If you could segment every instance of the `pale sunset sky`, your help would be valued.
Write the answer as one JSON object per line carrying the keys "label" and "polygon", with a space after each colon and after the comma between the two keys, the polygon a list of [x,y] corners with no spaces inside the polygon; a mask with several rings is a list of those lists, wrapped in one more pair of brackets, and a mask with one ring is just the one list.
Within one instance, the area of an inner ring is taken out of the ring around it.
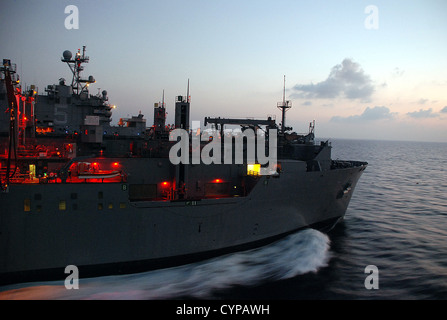
{"label": "pale sunset sky", "polygon": [[[273,114],[280,123],[280,112],[275,105],[282,100],[284,74],[286,78],[286,99],[292,101],[292,107],[287,114],[287,124],[299,133],[307,133],[309,122],[316,120],[316,137],[332,138],[406,140],[447,142],[447,0],[388,1],[376,0],[274,0],[165,0],[161,1],[141,0],[2,0],[0,15],[0,59],[7,58],[17,65],[22,84],[35,84],[42,94],[47,85],[56,83],[62,77],[71,82],[71,72],[60,60],[65,49],[74,53],[85,45],[90,61],[85,67],[84,77],[93,75],[98,82],[90,86],[90,93],[107,90],[111,104],[117,105],[111,122],[143,112],[150,126],[153,121],[153,104],[161,100],[164,89],[169,123],[173,123],[175,95],[186,95],[188,78],[190,82],[191,120],[202,120],[205,116],[265,118]],[[69,4],[78,8],[78,26],[74,25],[73,12],[64,13]]]}

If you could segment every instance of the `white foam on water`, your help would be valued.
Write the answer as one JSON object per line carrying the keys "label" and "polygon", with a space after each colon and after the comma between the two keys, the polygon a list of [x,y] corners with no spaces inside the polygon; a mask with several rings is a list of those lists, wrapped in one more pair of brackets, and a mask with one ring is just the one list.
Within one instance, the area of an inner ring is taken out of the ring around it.
{"label": "white foam on water", "polygon": [[67,290],[62,282],[49,282],[41,285],[31,284],[24,284],[11,287],[4,292],[0,287],[0,299],[90,299],[111,300],[115,299],[124,300],[130,299],[135,300],[172,299],[185,297],[198,298],[212,298],[215,291],[236,286],[249,286],[265,282],[291,278],[303,274],[317,271],[321,268],[326,266],[330,258],[330,241],[327,235],[312,229],[305,229],[269,245],[256,249],[234,253],[197,263],[171,268],[130,275],[101,277],[88,279],[79,279],[79,289]]}

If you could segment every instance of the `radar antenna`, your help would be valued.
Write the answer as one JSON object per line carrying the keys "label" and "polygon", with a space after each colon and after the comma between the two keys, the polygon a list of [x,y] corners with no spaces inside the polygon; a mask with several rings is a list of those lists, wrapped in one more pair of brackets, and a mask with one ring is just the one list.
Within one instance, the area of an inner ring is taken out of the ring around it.
{"label": "radar antenna", "polygon": [[91,83],[95,83],[96,81],[93,76],[89,76],[88,79],[81,79],[81,72],[85,69],[81,64],[89,62],[89,57],[85,55],[86,47],[87,46],[83,46],[82,54],[81,56],[81,51],[79,48],[73,60],[72,58],[72,54],[69,50],[63,51],[63,58],[61,58],[61,62],[66,62],[73,74],[71,86],[75,94],[79,95],[84,92],[88,93],[88,87]]}

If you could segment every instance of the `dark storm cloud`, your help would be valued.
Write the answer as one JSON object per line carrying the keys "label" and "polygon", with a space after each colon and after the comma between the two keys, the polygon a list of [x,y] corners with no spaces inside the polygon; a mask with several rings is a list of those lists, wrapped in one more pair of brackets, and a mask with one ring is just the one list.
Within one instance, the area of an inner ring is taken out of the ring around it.
{"label": "dark storm cloud", "polygon": [[368,101],[374,91],[374,86],[369,75],[365,74],[359,64],[347,58],[343,60],[343,62],[333,67],[327,79],[321,82],[314,84],[299,84],[293,87],[292,97],[301,98],[333,98],[342,97],[353,100],[358,99],[365,101]]}
{"label": "dark storm cloud", "polygon": [[335,116],[331,118],[331,121],[336,122],[357,122],[372,121],[386,119],[390,119],[394,118],[394,113],[391,113],[389,108],[382,106],[376,106],[372,108],[367,107],[363,113],[359,115],[355,115],[346,117]]}

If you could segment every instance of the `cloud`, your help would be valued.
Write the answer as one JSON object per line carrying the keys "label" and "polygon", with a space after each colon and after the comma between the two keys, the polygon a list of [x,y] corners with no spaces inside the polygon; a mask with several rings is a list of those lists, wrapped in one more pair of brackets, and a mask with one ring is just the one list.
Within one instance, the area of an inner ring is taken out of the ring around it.
{"label": "cloud", "polygon": [[296,85],[291,89],[293,90],[292,97],[309,99],[314,98],[333,98],[342,97],[353,100],[358,99],[365,101],[369,100],[375,88],[369,75],[365,74],[359,64],[347,58],[341,63],[333,67],[327,79],[319,83],[301,84]]}
{"label": "cloud", "polygon": [[[422,118],[433,118],[438,116],[438,114],[434,113],[433,112],[432,108],[430,108],[425,110],[421,109],[418,111],[412,112],[408,112],[407,115],[413,118],[421,119]],[[443,112],[442,110],[441,112]]]}
{"label": "cloud", "polygon": [[443,109],[442,108],[440,112],[443,113],[447,113],[447,107],[446,105]]}
{"label": "cloud", "polygon": [[384,106],[376,106],[372,108],[367,107],[362,114],[345,117],[335,116],[331,118],[331,121],[336,122],[358,122],[373,121],[387,119],[393,119],[395,114],[390,112],[390,109]]}
{"label": "cloud", "polygon": [[422,104],[422,105],[428,102],[430,100],[422,98],[418,100],[418,104]]}
{"label": "cloud", "polygon": [[405,71],[397,67],[393,69],[392,74],[395,77],[401,77],[404,73]]}

